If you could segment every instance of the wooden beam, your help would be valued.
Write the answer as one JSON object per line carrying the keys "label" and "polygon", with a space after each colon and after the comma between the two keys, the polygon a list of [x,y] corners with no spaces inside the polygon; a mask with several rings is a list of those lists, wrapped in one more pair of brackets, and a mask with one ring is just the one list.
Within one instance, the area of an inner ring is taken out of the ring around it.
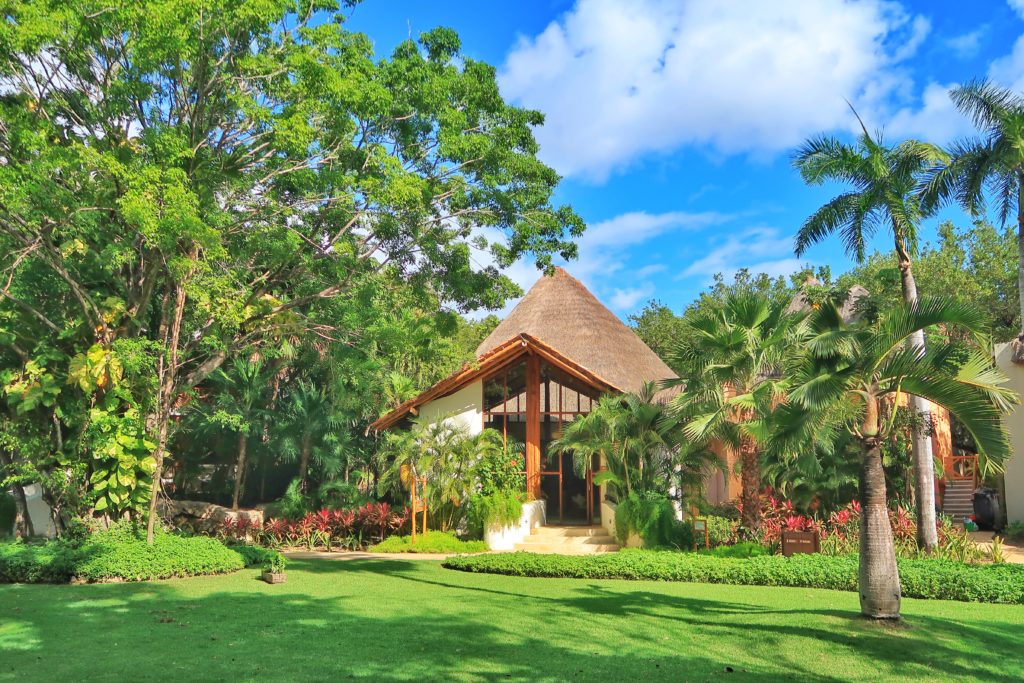
{"label": "wooden beam", "polygon": [[531,352],[526,358],[526,436],[525,453],[527,477],[527,493],[533,499],[541,498],[540,465],[541,452],[540,435],[540,357]]}

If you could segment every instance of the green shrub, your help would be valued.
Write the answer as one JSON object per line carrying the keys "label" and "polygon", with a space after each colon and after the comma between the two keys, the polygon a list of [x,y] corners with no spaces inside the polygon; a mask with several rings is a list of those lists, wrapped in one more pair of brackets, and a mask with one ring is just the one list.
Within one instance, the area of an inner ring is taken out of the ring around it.
{"label": "green shrub", "polygon": [[425,534],[417,535],[416,544],[413,545],[411,536],[392,536],[369,548],[369,552],[390,553],[479,553],[487,550],[486,544],[482,541],[464,541],[457,538],[453,532],[429,531]]}
{"label": "green shrub", "polygon": [[13,535],[17,509],[14,497],[4,491],[0,491],[0,537]]}
{"label": "green shrub", "polygon": [[500,491],[489,494],[478,494],[470,497],[468,513],[470,528],[482,534],[488,526],[495,524],[506,526],[517,525],[521,518],[525,494],[520,491]]}
{"label": "green shrub", "polygon": [[1024,540],[1024,522],[1017,521],[1009,524],[1004,531],[1003,535],[1006,539],[1013,540]]}
{"label": "green shrub", "polygon": [[241,544],[231,544],[226,547],[240,556],[247,567],[262,566],[273,560],[275,557],[279,557],[280,553],[276,550],[253,545]]}
{"label": "green shrub", "polygon": [[[650,580],[819,588],[849,591],[857,591],[858,558],[854,556],[796,555],[790,558],[768,555],[739,559],[694,553],[642,550],[625,550],[598,556],[571,556],[511,553],[448,558],[442,566],[464,571],[532,577]],[[925,559],[898,561],[904,597],[1016,604],[1024,604],[1024,565],[972,565],[942,560]]]}
{"label": "green shrub", "polygon": [[0,543],[0,582],[67,582],[73,580],[92,582],[117,580],[136,581],[233,572],[246,566],[241,553],[225,547],[219,540],[206,537],[188,537],[157,530],[153,546],[146,543],[144,529],[132,523],[120,523],[80,540],[60,539],[35,543]]}
{"label": "green shrub", "polygon": [[39,542],[25,542],[19,539],[13,542],[0,543],[0,583],[66,583],[74,577],[77,558],[77,549],[69,544],[61,541]]}
{"label": "green shrub", "polygon": [[263,570],[266,572],[271,572],[275,574],[283,573],[287,564],[286,558],[279,553],[274,552],[272,556],[269,556],[263,564]]}
{"label": "green shrub", "polygon": [[768,548],[762,545],[751,542],[741,542],[733,545],[723,545],[699,551],[700,554],[718,557],[739,558],[743,559],[771,554]]}
{"label": "green shrub", "polygon": [[671,546],[674,538],[675,524],[675,511],[670,500],[661,494],[632,492],[617,504],[615,515],[615,527],[617,540],[624,545],[631,533],[637,533],[648,547]]}

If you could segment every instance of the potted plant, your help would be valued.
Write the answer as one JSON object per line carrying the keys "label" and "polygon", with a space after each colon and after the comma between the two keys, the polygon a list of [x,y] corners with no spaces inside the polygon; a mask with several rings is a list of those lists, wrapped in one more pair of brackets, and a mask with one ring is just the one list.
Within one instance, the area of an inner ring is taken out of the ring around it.
{"label": "potted plant", "polygon": [[286,565],[286,559],[279,553],[275,553],[264,565],[262,575],[262,579],[269,584],[285,583],[286,577],[284,570]]}

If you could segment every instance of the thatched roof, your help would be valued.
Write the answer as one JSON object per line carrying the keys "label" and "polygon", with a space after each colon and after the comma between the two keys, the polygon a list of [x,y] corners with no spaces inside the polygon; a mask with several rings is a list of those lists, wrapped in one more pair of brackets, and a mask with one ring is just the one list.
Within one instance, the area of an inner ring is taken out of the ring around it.
{"label": "thatched roof", "polygon": [[563,356],[594,373],[622,392],[637,392],[644,382],[675,378],[675,373],[627,326],[598,300],[584,285],[561,268],[556,268],[553,275],[542,277],[511,312],[477,348],[477,357],[482,356],[520,334],[527,334],[540,340]]}
{"label": "thatched roof", "polygon": [[[417,396],[404,402],[369,426],[367,432],[386,430],[417,411],[421,405],[451,393],[514,362],[527,353],[537,354],[546,362],[579,379],[599,392],[637,392],[644,382],[675,378],[675,374],[636,334],[605,307],[577,280],[557,267],[553,275],[541,278],[506,318],[477,348],[476,360]],[[678,388],[660,391],[658,397],[663,400],[676,393]]]}

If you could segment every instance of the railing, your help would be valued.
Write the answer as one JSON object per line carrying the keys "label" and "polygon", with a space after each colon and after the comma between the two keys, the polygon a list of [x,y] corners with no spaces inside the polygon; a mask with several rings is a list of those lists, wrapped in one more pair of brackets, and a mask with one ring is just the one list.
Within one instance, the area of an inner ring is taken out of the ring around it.
{"label": "railing", "polygon": [[952,456],[950,459],[950,466],[946,477],[951,480],[968,480],[975,484],[977,483],[977,472],[978,474],[977,456],[972,455],[968,456]]}

